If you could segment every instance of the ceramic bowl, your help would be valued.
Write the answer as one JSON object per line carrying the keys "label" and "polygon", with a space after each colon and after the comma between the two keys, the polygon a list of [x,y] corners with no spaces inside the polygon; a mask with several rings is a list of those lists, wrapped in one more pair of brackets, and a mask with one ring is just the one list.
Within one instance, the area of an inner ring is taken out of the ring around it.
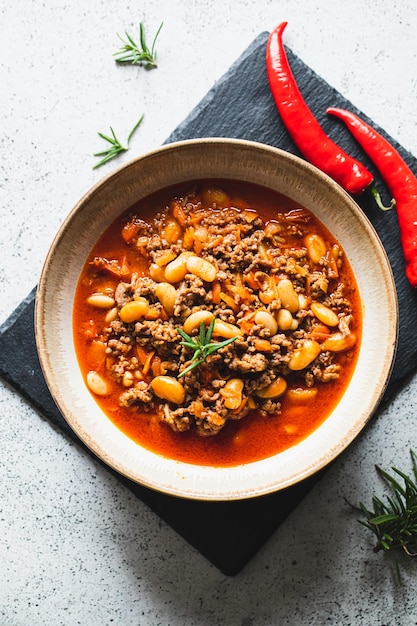
{"label": "ceramic bowl", "polygon": [[[217,501],[247,499],[287,488],[318,472],[338,456],[360,433],[374,413],[388,382],[396,349],[398,317],[395,285],[387,256],[371,224],[353,199],[327,176],[296,156],[262,144],[240,140],[215,138],[192,140],[167,145],[133,160],[101,180],[77,203],[63,223],[50,248],[40,279],[36,302],[35,326],[39,356],[44,375],[52,395],[66,420],[81,440],[104,462],[126,477],[154,490],[185,498]],[[283,194],[314,212],[341,243],[355,273],[363,305],[363,335],[357,365],[349,386],[336,408],[317,430],[298,444],[270,458],[236,467],[219,468],[192,465],[164,458],[141,447],[120,431],[103,413],[86,387],[78,366],[72,336],[72,303],[77,282],[83,265],[96,240],[118,215],[142,198],[162,188],[178,183],[205,178],[217,178],[247,181],[268,187]]]}

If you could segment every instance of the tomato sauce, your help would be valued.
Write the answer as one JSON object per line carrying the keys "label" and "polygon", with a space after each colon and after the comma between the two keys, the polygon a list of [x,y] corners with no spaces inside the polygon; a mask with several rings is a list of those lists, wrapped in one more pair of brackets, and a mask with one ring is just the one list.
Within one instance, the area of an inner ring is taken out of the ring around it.
{"label": "tomato sauce", "polygon": [[[342,373],[338,379],[318,385],[315,400],[295,400],[285,394],[281,400],[280,414],[264,416],[253,410],[239,420],[230,420],[217,435],[206,437],[198,436],[194,431],[176,432],[159,420],[157,415],[139,410],[135,407],[119,407],[120,384],[108,377],[109,393],[102,397],[96,395],[96,400],[109,419],[122,431],[140,445],[160,455],[188,463],[210,466],[226,467],[252,462],[269,457],[290,447],[304,439],[322,423],[338,403],[351,379],[359,351],[361,327],[361,302],[353,272],[345,257],[339,279],[345,286],[344,294],[350,301],[353,312],[353,328],[358,339],[354,347],[337,355],[337,361]],[[100,237],[87,259],[77,286],[73,311],[73,326],[75,349],[84,378],[91,369],[105,374],[104,355],[101,347],[95,340],[103,325],[104,311],[87,305],[87,299],[93,290],[115,289],[121,279],[110,272],[93,273],[90,262],[93,257],[102,257],[117,261],[128,275],[137,272],[144,275],[148,274],[149,261],[134,249],[126,245],[121,234],[123,227],[133,213],[148,222],[173,195],[176,189],[169,189],[145,199],[119,217]],[[273,220],[278,212],[286,212],[299,209],[291,200],[271,191],[255,185],[220,181],[221,186],[226,189],[234,204],[240,208],[254,208],[264,221]],[[313,218],[312,229],[330,243],[338,243],[321,222]]]}

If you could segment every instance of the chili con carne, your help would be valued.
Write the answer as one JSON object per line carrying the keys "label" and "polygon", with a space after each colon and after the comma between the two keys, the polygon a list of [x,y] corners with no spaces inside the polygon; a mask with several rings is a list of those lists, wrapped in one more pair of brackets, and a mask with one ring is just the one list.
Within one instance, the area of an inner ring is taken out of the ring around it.
{"label": "chili con carne", "polygon": [[[362,306],[355,276],[340,243],[312,212],[277,192],[250,183],[210,179],[168,187],[138,201],[115,220],[100,237],[88,255],[79,278],[74,301],[73,320],[75,349],[86,385],[110,420],[138,444],[168,458],[201,465],[229,467],[270,457],[302,441],[326,419],[341,398],[351,378],[359,354],[362,332]],[[194,355],[199,344],[209,348],[195,367]]]}
{"label": "chili con carne", "polygon": [[338,108],[328,108],[327,112],[342,120],[347,126],[354,137],[378,169],[395,201],[402,245],[406,266],[406,275],[412,287],[417,287],[417,178],[395,148],[379,133],[354,113]]}
{"label": "chili con carne", "polygon": [[282,38],[287,22],[282,22],[271,33],[268,39],[266,51],[266,62],[268,78],[272,94],[283,121],[295,144],[307,160],[330,176],[348,192],[355,195],[361,194],[368,189],[372,192],[378,204],[380,203],[379,195],[373,186],[374,178],[364,165],[350,156],[328,137],[306,103],[300,91],[288,61]]}

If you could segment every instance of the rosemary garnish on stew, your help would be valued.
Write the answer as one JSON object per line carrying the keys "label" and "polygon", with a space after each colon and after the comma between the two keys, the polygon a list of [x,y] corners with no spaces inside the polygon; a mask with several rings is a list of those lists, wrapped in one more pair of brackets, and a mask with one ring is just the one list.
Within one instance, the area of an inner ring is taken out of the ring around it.
{"label": "rosemary garnish on stew", "polygon": [[374,495],[372,499],[373,510],[369,510],[364,504],[360,503],[360,508],[367,521],[359,520],[359,522],[374,533],[377,539],[374,549],[375,553],[383,550],[386,554],[400,549],[409,557],[417,557],[417,456],[414,451],[410,450],[412,462],[412,477],[408,476],[403,472],[393,467],[393,472],[404,481],[402,485],[397,478],[376,465],[377,473],[385,480],[393,495],[387,497],[386,503]]}
{"label": "rosemary garnish on stew", "polygon": [[111,136],[98,132],[99,136],[110,144],[110,147],[94,154],[95,157],[104,157],[93,166],[93,170],[101,166],[117,156],[123,152],[127,151],[129,148],[130,141],[134,133],[143,120],[144,115],[143,114],[130,132],[127,139],[127,145],[123,146],[118,139],[112,127],[110,126]]}
{"label": "rosemary garnish on stew", "polygon": [[145,69],[157,68],[156,57],[156,52],[155,47],[156,41],[163,25],[162,21],[153,40],[150,50],[147,45],[144,26],[141,21],[139,29],[139,35],[140,45],[138,45],[130,35],[125,30],[126,39],[123,39],[119,34],[118,36],[124,45],[114,54],[116,62],[122,64],[138,64],[145,67]]}
{"label": "rosemary garnish on stew", "polygon": [[195,337],[191,337],[181,329],[178,329],[179,334],[183,337],[184,341],[179,344],[194,351],[190,364],[178,375],[178,379],[190,371],[194,369],[204,362],[209,355],[226,346],[233,342],[238,338],[237,336],[230,338],[218,343],[211,343],[211,341],[215,320],[213,319],[206,330],[203,322],[200,325],[199,335]]}

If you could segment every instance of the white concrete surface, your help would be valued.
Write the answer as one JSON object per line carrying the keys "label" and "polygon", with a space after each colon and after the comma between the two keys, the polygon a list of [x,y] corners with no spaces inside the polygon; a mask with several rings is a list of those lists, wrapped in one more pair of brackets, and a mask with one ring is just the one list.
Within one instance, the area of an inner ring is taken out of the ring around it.
{"label": "white concrete surface", "polygon": [[[125,160],[160,145],[261,30],[271,30],[279,21],[288,20],[286,43],[317,72],[417,156],[417,6],[414,0],[243,0],[239,2],[195,0],[130,1],[86,0],[0,0],[0,227],[1,273],[0,323],[4,321],[37,282],[45,254],[58,227],[75,202],[95,182]],[[358,524],[343,499],[370,501],[371,495],[382,488],[373,465],[409,467],[408,449],[416,444],[417,377],[412,381],[338,462],[238,577],[228,578],[220,573],[92,459],[56,431],[4,383],[0,385],[0,625],[5,626],[104,626],[111,625],[230,626],[289,625],[410,626],[417,623],[416,569],[405,570],[403,587],[397,586],[386,558],[372,552],[373,537]],[[151,35],[163,19],[164,25],[157,44],[159,67],[155,72],[116,67],[111,56],[120,45],[115,33],[133,32],[142,19]],[[111,124],[123,138],[143,111],[146,120],[133,139],[130,152],[96,171],[92,154],[102,146],[96,131],[107,131]]]}

